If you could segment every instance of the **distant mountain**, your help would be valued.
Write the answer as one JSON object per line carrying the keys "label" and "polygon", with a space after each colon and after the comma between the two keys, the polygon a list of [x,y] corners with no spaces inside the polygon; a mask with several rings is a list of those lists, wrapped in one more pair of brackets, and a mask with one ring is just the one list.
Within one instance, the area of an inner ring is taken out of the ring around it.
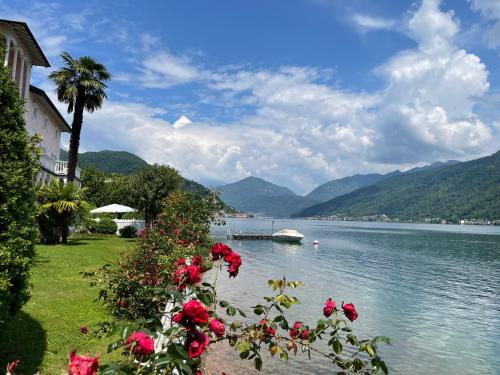
{"label": "distant mountain", "polygon": [[453,218],[500,218],[500,151],[491,156],[469,161],[406,173],[387,178],[368,186],[360,188],[349,193],[332,199],[326,202],[301,210],[291,216],[295,217],[324,216],[335,214],[357,217],[382,214],[403,219],[420,219],[428,217]]}
{"label": "distant mountain", "polygon": [[[104,151],[92,152],[85,152],[78,155],[78,166],[83,169],[87,167],[93,167],[103,172],[110,173],[131,174],[148,165],[148,163],[136,155],[125,151],[118,151],[102,150]],[[61,149],[61,154],[60,156],[61,160],[67,160],[67,151]]]}
{"label": "distant mountain", "polygon": [[373,184],[387,177],[385,175],[377,174],[370,174],[362,175],[358,174],[352,176],[346,177],[328,182],[319,186],[309,193],[306,197],[319,202],[325,202],[338,196],[346,194],[358,188]]}
{"label": "distant mountain", "polygon": [[288,188],[276,185],[262,179],[254,177],[248,177],[240,181],[216,188],[221,193],[220,198],[227,204],[243,212],[258,213],[276,217],[287,217],[292,213],[317,203],[317,202],[311,199],[297,195]]}
{"label": "distant mountain", "polygon": [[383,175],[378,173],[374,174],[358,174],[331,181],[328,182],[319,186],[309,193],[306,197],[319,202],[325,202],[338,196],[343,195],[362,187],[370,185],[387,178],[402,174],[419,172],[430,169],[438,168],[459,163],[459,161],[452,160],[445,162],[437,162],[421,167],[417,167],[404,172],[397,170]]}

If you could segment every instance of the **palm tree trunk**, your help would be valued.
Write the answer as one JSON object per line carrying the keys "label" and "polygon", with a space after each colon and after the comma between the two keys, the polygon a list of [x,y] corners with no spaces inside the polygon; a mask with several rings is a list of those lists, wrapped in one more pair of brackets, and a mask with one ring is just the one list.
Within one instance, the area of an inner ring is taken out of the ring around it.
{"label": "palm tree trunk", "polygon": [[63,224],[62,231],[61,240],[62,244],[67,245],[68,236],[69,230],[68,225],[65,220]]}
{"label": "palm tree trunk", "polygon": [[68,156],[67,179],[68,182],[73,182],[76,176],[75,173],[77,164],[78,154],[80,139],[81,130],[83,122],[83,118],[84,104],[82,99],[79,98],[84,95],[79,95],[76,100],[73,119]]}

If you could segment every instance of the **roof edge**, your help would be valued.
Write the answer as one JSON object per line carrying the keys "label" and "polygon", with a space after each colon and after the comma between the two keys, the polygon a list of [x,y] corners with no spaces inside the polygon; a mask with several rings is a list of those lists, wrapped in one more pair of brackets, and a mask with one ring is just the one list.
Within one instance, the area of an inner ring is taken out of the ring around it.
{"label": "roof edge", "polygon": [[44,90],[41,89],[32,85],[30,85],[30,92],[43,98],[49,105],[56,115],[57,119],[58,117],[67,129],[70,134],[72,130],[72,128],[71,127],[64,118],[47,95]]}

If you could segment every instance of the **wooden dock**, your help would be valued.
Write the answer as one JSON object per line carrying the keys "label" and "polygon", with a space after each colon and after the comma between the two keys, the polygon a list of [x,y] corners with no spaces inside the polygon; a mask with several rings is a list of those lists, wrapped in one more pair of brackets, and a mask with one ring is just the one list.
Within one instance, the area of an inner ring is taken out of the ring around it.
{"label": "wooden dock", "polygon": [[272,240],[272,234],[252,233],[235,233],[237,234],[232,234],[232,239],[239,240]]}

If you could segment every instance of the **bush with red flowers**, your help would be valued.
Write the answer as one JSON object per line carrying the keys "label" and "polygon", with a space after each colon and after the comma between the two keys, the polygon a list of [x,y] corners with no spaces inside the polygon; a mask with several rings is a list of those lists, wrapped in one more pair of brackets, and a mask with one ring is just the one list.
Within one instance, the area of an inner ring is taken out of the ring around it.
{"label": "bush with red flowers", "polygon": [[[328,298],[323,305],[318,304],[318,319],[316,323],[300,321],[289,322],[286,311],[299,303],[298,297],[289,295],[288,291],[302,285],[300,281],[269,280],[268,284],[274,292],[273,296],[264,297],[264,303],[252,307],[256,322],[240,309],[226,301],[218,299],[216,281],[221,273],[227,274],[229,278],[236,277],[245,266],[241,256],[224,243],[212,244],[208,236],[210,220],[209,209],[199,202],[194,204],[183,195],[174,194],[165,203],[165,211],[157,219],[156,225],[144,231],[138,239],[138,247],[129,258],[123,257],[117,271],[105,273],[105,289],[100,293],[119,318],[109,333],[120,334],[119,339],[109,345],[109,351],[120,350],[124,355],[122,360],[102,365],[100,371],[105,374],[204,374],[203,359],[214,343],[225,342],[235,349],[242,360],[252,360],[255,368],[259,370],[263,367],[263,353],[267,351],[273,357],[288,360],[290,354],[297,355],[301,352],[314,359],[326,358],[333,370],[343,373],[388,373],[387,366],[378,354],[378,344],[390,342],[387,338],[378,336],[371,339],[360,339],[353,333],[351,325],[359,317],[353,303],[342,303],[340,310],[333,298]],[[235,318],[238,313],[243,319]],[[326,344],[330,350],[323,350]]]}

